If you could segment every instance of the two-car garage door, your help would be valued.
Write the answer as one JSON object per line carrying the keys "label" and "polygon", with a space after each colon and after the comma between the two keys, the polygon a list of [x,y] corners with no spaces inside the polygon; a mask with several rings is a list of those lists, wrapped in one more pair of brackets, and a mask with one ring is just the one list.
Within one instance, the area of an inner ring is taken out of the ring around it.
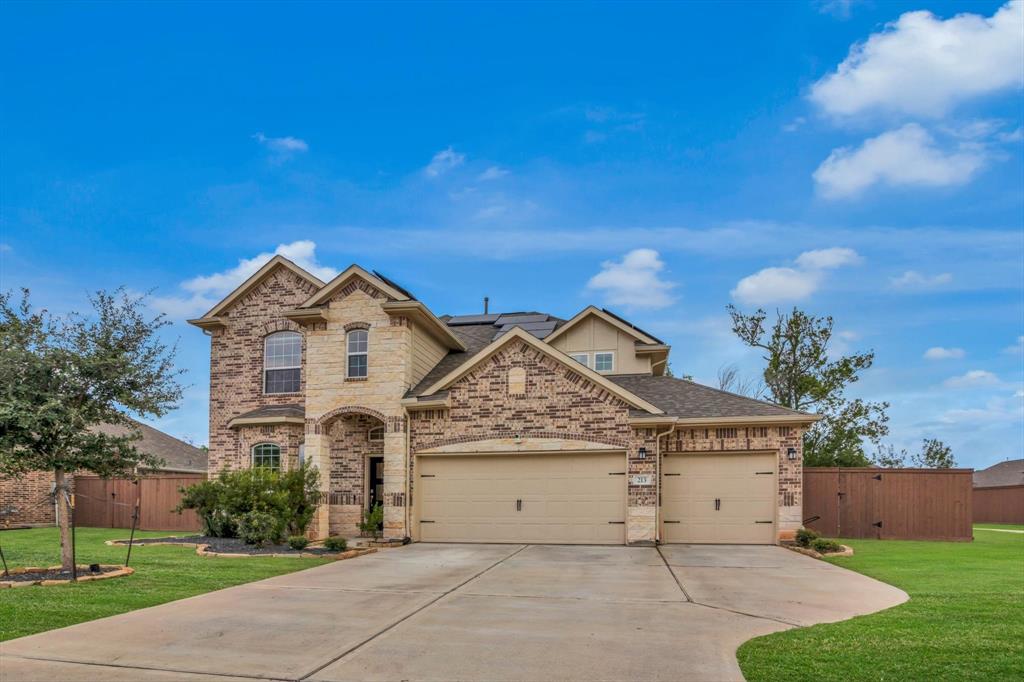
{"label": "two-car garage door", "polygon": [[420,536],[421,541],[450,542],[490,542],[584,544],[623,544],[625,540],[626,490],[626,465],[625,452],[609,454],[480,455],[424,456],[418,457],[416,477]]}

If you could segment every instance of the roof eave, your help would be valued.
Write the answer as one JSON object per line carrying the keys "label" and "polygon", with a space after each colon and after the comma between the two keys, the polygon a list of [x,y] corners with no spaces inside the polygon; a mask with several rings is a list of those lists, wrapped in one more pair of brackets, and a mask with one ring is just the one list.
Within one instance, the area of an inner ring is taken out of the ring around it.
{"label": "roof eave", "polygon": [[394,301],[381,304],[384,311],[390,315],[399,315],[409,317],[423,326],[428,333],[450,350],[467,351],[466,346],[449,328],[420,301],[411,300]]}
{"label": "roof eave", "polygon": [[324,285],[312,296],[300,305],[300,309],[308,308],[319,305],[325,301],[353,277],[359,277],[376,288],[382,291],[389,297],[397,301],[407,301],[412,299],[404,293],[396,289],[373,274],[356,264],[352,264],[328,283]]}
{"label": "roof eave", "polygon": [[230,429],[242,426],[263,425],[297,424],[301,425],[305,423],[304,417],[286,416],[266,416],[262,417],[240,417],[230,420],[227,425]]}
{"label": "roof eave", "polygon": [[545,339],[549,343],[559,337],[568,330],[590,315],[594,315],[645,344],[658,344],[658,340],[636,328],[627,324],[593,305],[588,305]]}

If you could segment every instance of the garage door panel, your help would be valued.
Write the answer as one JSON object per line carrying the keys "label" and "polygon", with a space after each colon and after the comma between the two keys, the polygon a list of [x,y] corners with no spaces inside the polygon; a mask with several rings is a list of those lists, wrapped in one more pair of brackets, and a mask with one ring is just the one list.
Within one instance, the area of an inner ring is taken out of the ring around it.
{"label": "garage door panel", "polygon": [[[748,544],[775,542],[774,523],[757,523],[761,521],[774,522],[777,501],[774,472],[777,465],[775,454],[737,454],[668,455],[663,463],[662,496],[663,537],[665,542]],[[721,501],[716,509],[715,499]]]}
{"label": "garage door panel", "polygon": [[[594,543],[621,544],[625,542],[625,527],[624,522],[626,509],[626,482],[624,476],[610,476],[610,472],[621,472],[625,470],[624,454],[464,456],[452,457],[421,457],[417,468],[423,475],[418,498],[420,520],[420,538],[425,541],[476,542]],[[522,500],[521,508],[517,508],[516,500]]]}

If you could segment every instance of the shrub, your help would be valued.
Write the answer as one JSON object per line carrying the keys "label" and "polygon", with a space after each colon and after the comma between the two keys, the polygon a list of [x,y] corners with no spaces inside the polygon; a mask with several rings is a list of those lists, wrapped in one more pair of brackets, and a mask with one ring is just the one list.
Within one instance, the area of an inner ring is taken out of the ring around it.
{"label": "shrub", "polygon": [[816,538],[810,542],[811,549],[823,554],[842,551],[842,546],[834,540],[822,538]]}
{"label": "shrub", "polygon": [[810,529],[804,528],[800,528],[796,533],[795,537],[797,545],[804,547],[809,547],[814,540],[820,538],[820,534]]}
{"label": "shrub", "polygon": [[254,510],[246,513],[240,517],[237,524],[239,537],[246,543],[261,547],[266,544],[274,544],[280,541],[284,531],[284,527],[280,519],[270,512]]}
{"label": "shrub", "polygon": [[280,475],[278,483],[282,497],[280,501],[288,532],[293,535],[301,535],[305,533],[311,522],[320,501],[319,478],[319,470],[307,464],[303,465]]}
{"label": "shrub", "polygon": [[309,539],[302,535],[293,535],[288,538],[288,544],[293,550],[300,551],[306,548],[309,543]]}
{"label": "shrub", "polygon": [[326,549],[333,552],[338,552],[346,550],[347,546],[347,542],[346,538],[338,536],[333,536],[326,539],[323,544]]}
{"label": "shrub", "polygon": [[382,531],[383,517],[383,505],[376,505],[370,510],[364,510],[362,520],[359,525],[361,532],[365,535],[369,535],[375,538],[380,537]]}
{"label": "shrub", "polygon": [[249,469],[231,472],[223,472],[215,479],[182,489],[182,499],[175,510],[194,509],[202,521],[205,533],[215,537],[235,537],[240,535],[241,520],[252,512],[266,513],[274,517],[280,530],[278,540],[286,530],[289,535],[302,535],[309,526],[320,500],[318,471],[313,467],[304,465],[296,469],[280,474],[264,468]]}

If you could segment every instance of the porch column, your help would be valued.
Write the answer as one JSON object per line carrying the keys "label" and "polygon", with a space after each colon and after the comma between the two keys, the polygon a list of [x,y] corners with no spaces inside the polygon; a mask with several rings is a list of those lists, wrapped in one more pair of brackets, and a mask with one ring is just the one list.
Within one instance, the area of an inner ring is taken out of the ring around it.
{"label": "porch column", "polygon": [[392,417],[387,420],[384,444],[384,475],[383,479],[384,501],[383,537],[391,539],[400,539],[409,534],[405,524],[406,511],[405,488],[407,472],[405,468],[406,450],[405,421],[403,417]]}
{"label": "porch column", "polygon": [[319,484],[321,493],[321,500],[310,528],[310,533],[316,539],[322,539],[329,536],[330,507],[329,503],[330,481],[330,463],[329,448],[323,435],[307,425],[304,450],[306,461],[317,468],[320,474]]}

